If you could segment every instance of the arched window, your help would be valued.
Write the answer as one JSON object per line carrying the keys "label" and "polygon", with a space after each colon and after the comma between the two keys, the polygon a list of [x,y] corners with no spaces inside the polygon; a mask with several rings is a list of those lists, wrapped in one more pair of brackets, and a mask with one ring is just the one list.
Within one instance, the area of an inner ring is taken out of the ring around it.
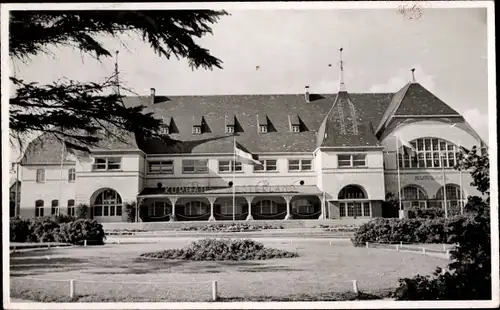
{"label": "arched window", "polygon": [[36,172],[36,182],[39,183],[44,183],[45,181],[45,170],[43,169],[37,169]]}
{"label": "arched window", "polygon": [[[438,190],[435,197],[434,206],[437,207],[443,208],[445,199],[449,210],[452,209],[456,211],[463,205],[463,201],[465,197],[459,186],[455,184],[446,184],[446,190],[444,191],[442,187]],[[445,196],[446,193],[446,198]]]}
{"label": "arched window", "polygon": [[296,210],[297,213],[302,214],[309,214],[314,213],[314,206],[312,202],[306,199],[301,199],[294,201],[292,204],[292,208]]}
{"label": "arched window", "polygon": [[412,185],[404,187],[401,191],[402,198],[401,196],[401,198],[404,209],[407,209],[411,207],[417,207],[426,208],[427,206],[427,196],[424,191],[420,188],[416,186]]}
{"label": "arched window", "polygon": [[259,209],[259,213],[262,214],[277,214],[278,212],[278,207],[276,202],[272,200],[262,200],[257,203],[257,208]]}
{"label": "arched window", "polygon": [[371,217],[371,205],[369,201],[366,201],[367,197],[364,191],[361,187],[353,185],[348,185],[341,189],[338,195],[339,203],[339,217]]}
{"label": "arched window", "polygon": [[75,200],[71,199],[72,200],[68,200],[67,205],[68,212],[66,213],[70,216],[75,216]]}
{"label": "arched window", "polygon": [[93,216],[122,216],[122,200],[119,194],[115,191],[111,189],[106,189],[99,193],[96,197],[93,204]]}
{"label": "arched window", "polygon": [[51,205],[51,215],[59,215],[59,201],[57,200],[52,200]]}
{"label": "arched window", "polygon": [[44,201],[42,200],[36,200],[35,205],[35,217],[43,217],[44,215]]}
{"label": "arched window", "polygon": [[457,153],[460,151],[456,145],[448,141],[436,138],[420,138],[409,143],[413,146],[413,150],[405,146],[401,146],[399,150],[399,156],[398,160],[400,168],[438,168],[442,167],[453,168],[457,160]]}
{"label": "arched window", "polygon": [[70,182],[74,182],[76,178],[76,172],[75,168],[70,168],[68,171],[68,181]]}
{"label": "arched window", "polygon": [[203,215],[208,213],[208,208],[206,204],[200,201],[191,201],[185,204],[185,215]]}

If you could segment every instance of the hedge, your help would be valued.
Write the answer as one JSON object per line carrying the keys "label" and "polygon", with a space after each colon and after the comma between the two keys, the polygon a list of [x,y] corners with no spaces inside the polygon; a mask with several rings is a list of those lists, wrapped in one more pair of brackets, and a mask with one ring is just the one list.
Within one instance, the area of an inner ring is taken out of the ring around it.
{"label": "hedge", "polygon": [[18,217],[10,219],[10,242],[61,242],[75,244],[81,244],[85,239],[90,244],[102,244],[105,238],[105,234],[102,225],[95,220],[91,219],[76,219],[72,217],[60,215],[61,216],[50,216],[37,218],[23,219]]}
{"label": "hedge", "polygon": [[401,242],[408,243],[449,243],[457,236],[464,233],[456,228],[467,227],[466,223],[473,220],[467,216],[456,216],[447,219],[443,218],[428,219],[422,218],[406,219],[399,219],[389,218],[391,219],[378,218],[362,225],[357,230],[351,240],[355,246],[364,246],[366,242],[379,243],[397,243]]}

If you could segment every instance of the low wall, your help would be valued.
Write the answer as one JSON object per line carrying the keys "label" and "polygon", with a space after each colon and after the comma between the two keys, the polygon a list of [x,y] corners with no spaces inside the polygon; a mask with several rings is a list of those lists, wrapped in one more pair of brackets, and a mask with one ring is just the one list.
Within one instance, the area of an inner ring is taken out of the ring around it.
{"label": "low wall", "polygon": [[112,222],[102,223],[104,230],[136,230],[155,231],[172,230],[191,227],[201,227],[213,224],[218,224],[243,223],[251,225],[267,225],[282,226],[286,229],[295,228],[312,228],[321,225],[335,226],[358,225],[369,221],[371,219],[344,219],[340,220],[292,220],[288,221],[282,220],[268,220],[234,221],[214,222],[201,221],[179,222],[149,222],[127,223],[124,222],[120,223],[110,223]]}

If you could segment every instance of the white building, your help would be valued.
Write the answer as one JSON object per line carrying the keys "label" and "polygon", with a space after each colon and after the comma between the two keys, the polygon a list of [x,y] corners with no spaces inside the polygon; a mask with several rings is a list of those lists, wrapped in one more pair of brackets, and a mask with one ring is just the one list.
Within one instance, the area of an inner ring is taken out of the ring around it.
{"label": "white building", "polygon": [[[147,139],[109,129],[116,134],[106,134],[98,148],[90,149],[90,156],[80,156],[62,161],[62,144],[49,135],[43,135],[30,144],[22,161],[20,215],[26,217],[65,213],[73,214],[76,204],[91,205],[92,216],[103,222],[124,221],[123,202],[140,201],[139,221],[196,220],[221,220],[233,218],[233,188],[235,184],[235,219],[259,219],[367,218],[382,216],[382,203],[388,194],[402,195],[402,204],[405,209],[413,205],[442,208],[445,199],[450,209],[457,209],[467,196],[480,194],[470,185],[470,175],[453,169],[459,147],[483,146],[481,139],[462,116],[418,83],[412,81],[395,93],[348,93],[342,82],[338,94],[317,95],[309,92],[308,86],[303,94],[285,95],[169,96],[156,96],[153,88],[149,97],[126,97],[123,102],[128,106],[143,105],[165,123],[165,141]],[[258,156],[262,166],[233,163],[234,141],[249,152]],[[403,145],[404,141],[411,142],[416,152],[412,155]],[[397,169],[397,153],[401,169]]]}

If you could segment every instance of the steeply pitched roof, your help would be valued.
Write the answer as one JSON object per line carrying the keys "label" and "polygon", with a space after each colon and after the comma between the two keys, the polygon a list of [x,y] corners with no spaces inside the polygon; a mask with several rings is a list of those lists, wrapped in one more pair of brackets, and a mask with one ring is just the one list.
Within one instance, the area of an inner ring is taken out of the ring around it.
{"label": "steeply pitched roof", "polygon": [[[152,141],[138,141],[140,148],[149,154],[188,153],[232,153],[233,137],[225,133],[225,116],[235,115],[242,130],[237,133],[237,141],[253,153],[274,152],[312,152],[316,147],[316,135],[322,122],[336,98],[336,94],[319,95],[311,94],[311,102],[305,102],[303,94],[293,94],[291,95],[250,95],[206,96],[180,96],[164,97],[164,101],[150,105],[146,108],[159,116],[172,116],[177,126],[178,131],[169,135],[170,142],[164,143],[158,140]],[[378,122],[392,98],[392,94],[350,94],[350,98],[356,106],[360,125],[363,121],[370,120]],[[203,116],[210,128],[210,132],[199,135],[193,135],[191,131],[193,116],[198,117]],[[291,132],[288,115],[297,115],[307,130],[297,133]],[[261,118],[268,118],[275,130],[267,133],[258,133],[257,122]],[[128,98],[128,105],[139,104],[140,100],[134,103],[133,98]],[[367,140],[360,140],[366,146]]]}
{"label": "steeply pitched roof", "polygon": [[388,123],[394,115],[401,116],[425,116],[454,115],[459,116],[461,115],[445,103],[426,89],[421,84],[413,82],[407,84],[395,94],[387,110],[378,125],[376,131],[378,135],[383,128],[383,127],[388,125]]}
{"label": "steeply pitched roof", "polygon": [[[39,164],[56,163],[60,163],[63,155],[62,153],[63,143],[53,135],[48,133],[44,133],[30,142],[24,153],[20,163],[24,165],[29,164]],[[71,161],[65,160],[66,163]]]}

